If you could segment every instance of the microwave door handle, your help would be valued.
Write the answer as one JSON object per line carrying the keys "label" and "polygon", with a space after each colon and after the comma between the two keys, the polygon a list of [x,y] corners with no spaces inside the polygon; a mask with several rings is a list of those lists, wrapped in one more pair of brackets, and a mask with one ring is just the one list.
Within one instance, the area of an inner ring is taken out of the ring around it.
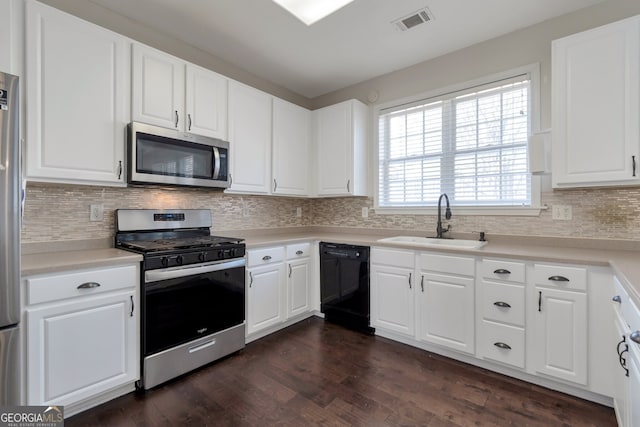
{"label": "microwave door handle", "polygon": [[213,179],[219,179],[220,165],[220,155],[218,147],[212,147],[213,149]]}

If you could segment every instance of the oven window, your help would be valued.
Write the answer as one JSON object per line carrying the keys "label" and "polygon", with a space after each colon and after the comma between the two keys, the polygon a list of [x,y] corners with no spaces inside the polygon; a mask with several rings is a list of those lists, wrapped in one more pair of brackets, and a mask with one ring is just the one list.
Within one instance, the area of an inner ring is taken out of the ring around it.
{"label": "oven window", "polygon": [[144,296],[143,335],[143,351],[146,356],[243,323],[245,319],[245,267],[238,267],[214,272],[145,284]]}
{"label": "oven window", "polygon": [[206,145],[176,140],[138,132],[136,143],[136,172],[158,175],[164,175],[191,178],[211,179],[213,175],[213,149]]}

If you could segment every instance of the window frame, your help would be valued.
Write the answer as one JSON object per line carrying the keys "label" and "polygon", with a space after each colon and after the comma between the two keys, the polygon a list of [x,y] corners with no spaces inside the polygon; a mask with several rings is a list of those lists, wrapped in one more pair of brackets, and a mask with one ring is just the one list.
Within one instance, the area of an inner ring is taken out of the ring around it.
{"label": "window frame", "polygon": [[[372,123],[375,148],[373,152],[372,160],[373,164],[372,172],[374,195],[374,208],[376,213],[383,214],[437,214],[437,206],[417,206],[397,207],[380,206],[379,202],[380,170],[379,154],[380,150],[379,131],[379,118],[382,111],[448,95],[456,92],[471,91],[475,88],[526,74],[530,76],[530,129],[531,135],[540,132],[540,63],[531,64],[457,84],[392,101],[382,103],[374,106]],[[531,206],[500,206],[496,205],[484,206],[455,206],[451,208],[462,215],[489,215],[538,216],[543,208],[541,204],[541,184],[540,176],[531,174]]]}

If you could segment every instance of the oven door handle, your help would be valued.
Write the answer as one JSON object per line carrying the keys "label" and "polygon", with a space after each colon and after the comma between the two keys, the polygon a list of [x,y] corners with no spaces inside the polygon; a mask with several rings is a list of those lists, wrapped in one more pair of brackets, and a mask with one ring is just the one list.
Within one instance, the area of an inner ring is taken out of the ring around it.
{"label": "oven door handle", "polygon": [[145,282],[147,283],[185,277],[219,271],[233,268],[244,267],[246,263],[245,258],[239,258],[239,259],[217,262],[212,264],[200,265],[176,269],[166,270],[151,270],[145,272]]}

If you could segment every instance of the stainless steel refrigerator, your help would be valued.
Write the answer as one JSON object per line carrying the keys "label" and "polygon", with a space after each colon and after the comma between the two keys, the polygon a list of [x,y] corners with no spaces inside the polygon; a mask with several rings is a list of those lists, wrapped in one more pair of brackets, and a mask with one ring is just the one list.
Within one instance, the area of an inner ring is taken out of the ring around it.
{"label": "stainless steel refrigerator", "polygon": [[19,159],[19,84],[18,77],[0,72],[0,406],[20,404],[20,347],[19,328],[20,314],[19,293],[20,271],[20,199],[21,193]]}

